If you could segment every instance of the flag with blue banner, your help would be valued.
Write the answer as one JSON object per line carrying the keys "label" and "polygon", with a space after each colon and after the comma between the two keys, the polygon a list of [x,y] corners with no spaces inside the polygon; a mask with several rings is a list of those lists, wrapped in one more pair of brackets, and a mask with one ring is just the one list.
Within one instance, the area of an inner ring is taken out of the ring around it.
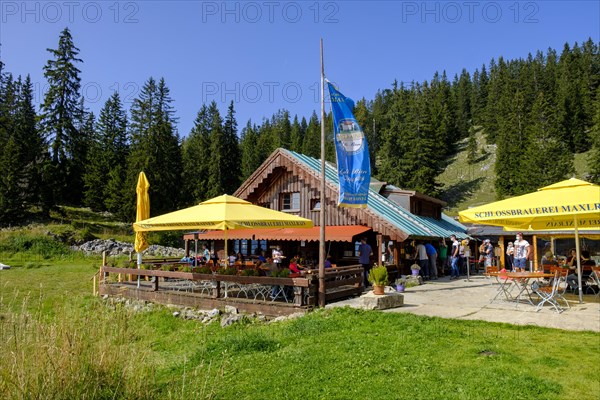
{"label": "flag with blue banner", "polygon": [[338,205],[343,207],[366,208],[371,174],[369,152],[366,138],[361,128],[353,115],[354,102],[339,92],[331,83],[327,81],[331,100],[334,125],[334,140],[336,151],[339,182],[339,196]]}

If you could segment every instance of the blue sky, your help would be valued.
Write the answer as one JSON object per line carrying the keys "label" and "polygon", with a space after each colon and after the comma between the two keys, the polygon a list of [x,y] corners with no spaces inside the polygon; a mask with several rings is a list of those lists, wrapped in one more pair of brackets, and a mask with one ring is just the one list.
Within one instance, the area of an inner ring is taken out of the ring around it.
{"label": "blue sky", "polygon": [[60,31],[66,26],[70,28],[80,52],[83,90],[89,108],[97,113],[114,90],[119,90],[128,108],[149,76],[164,77],[171,90],[181,135],[188,135],[201,104],[215,100],[224,114],[229,101],[234,101],[240,131],[249,118],[256,122],[284,107],[294,114],[309,117],[313,110],[319,110],[318,87],[320,77],[319,39],[324,38],[326,75],[346,96],[372,99],[378,89],[389,88],[394,80],[409,82],[430,79],[435,71],[446,70],[450,78],[464,68],[471,72],[494,57],[516,58],[551,47],[560,51],[565,43],[581,42],[590,37],[600,43],[600,1],[448,1],[440,2],[402,1],[109,1],[1,1],[0,5],[0,31],[1,57],[9,72],[31,76],[36,88],[36,98],[40,100],[44,91],[43,67],[49,55],[45,48],[56,48]]}

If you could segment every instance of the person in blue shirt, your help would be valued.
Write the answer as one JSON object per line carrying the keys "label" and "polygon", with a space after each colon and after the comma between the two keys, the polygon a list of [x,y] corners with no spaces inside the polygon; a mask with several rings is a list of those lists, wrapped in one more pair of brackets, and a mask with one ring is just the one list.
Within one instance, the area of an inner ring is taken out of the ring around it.
{"label": "person in blue shirt", "polygon": [[364,271],[364,283],[365,289],[368,285],[368,275],[371,268],[370,258],[373,254],[371,246],[367,242],[367,237],[361,238],[361,243],[358,248],[359,262],[362,266]]}
{"label": "person in blue shirt", "polygon": [[429,265],[430,279],[434,280],[438,279],[437,268],[437,251],[433,245],[431,243],[427,242],[425,245],[426,251],[429,261]]}

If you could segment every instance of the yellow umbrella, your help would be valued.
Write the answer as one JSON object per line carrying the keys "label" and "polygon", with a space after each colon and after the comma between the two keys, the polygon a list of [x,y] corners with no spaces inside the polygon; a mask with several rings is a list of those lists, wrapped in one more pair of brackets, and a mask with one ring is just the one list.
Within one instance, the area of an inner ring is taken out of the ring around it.
{"label": "yellow umbrella", "polygon": [[[150,203],[148,190],[149,190],[150,185],[144,172],[142,171],[139,175],[136,189],[137,197],[136,218],[136,222],[138,222],[149,218],[150,214]],[[136,231],[134,250],[138,253],[140,253],[148,247],[147,233]]]}
{"label": "yellow umbrella", "polygon": [[572,178],[539,189],[535,192],[468,209],[459,212],[459,222],[475,223],[489,225],[502,226],[506,230],[574,230],[576,243],[579,279],[579,297],[582,302],[582,291],[579,240],[579,228],[590,229],[600,229],[600,186],[578,179]]}
{"label": "yellow umbrella", "polygon": [[[199,229],[214,230],[223,230],[251,228],[310,228],[314,225],[311,220],[286,213],[254,205],[247,201],[228,195],[222,195],[191,207],[134,223],[134,231],[139,232],[173,230],[195,230]],[[225,233],[225,246],[227,246],[226,231]],[[227,256],[227,247],[224,248]]]}

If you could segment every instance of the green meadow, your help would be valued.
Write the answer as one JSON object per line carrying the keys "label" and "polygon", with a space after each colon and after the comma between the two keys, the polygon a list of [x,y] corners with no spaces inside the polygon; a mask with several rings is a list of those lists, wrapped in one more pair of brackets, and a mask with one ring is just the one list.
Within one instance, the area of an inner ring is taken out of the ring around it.
{"label": "green meadow", "polygon": [[0,398],[7,399],[282,399],[483,399],[511,398],[524,399],[596,399],[599,392],[600,335],[592,332],[574,332],[551,329],[474,321],[463,321],[341,308],[314,311],[301,318],[275,323],[265,323],[251,317],[224,329],[217,323],[207,324],[173,317],[172,310],[158,306],[147,312],[134,312],[120,305],[112,305],[92,295],[92,278],[100,263],[99,257],[89,258],[67,252],[43,258],[30,249],[27,253],[1,253],[2,261],[16,266],[0,273]]}

